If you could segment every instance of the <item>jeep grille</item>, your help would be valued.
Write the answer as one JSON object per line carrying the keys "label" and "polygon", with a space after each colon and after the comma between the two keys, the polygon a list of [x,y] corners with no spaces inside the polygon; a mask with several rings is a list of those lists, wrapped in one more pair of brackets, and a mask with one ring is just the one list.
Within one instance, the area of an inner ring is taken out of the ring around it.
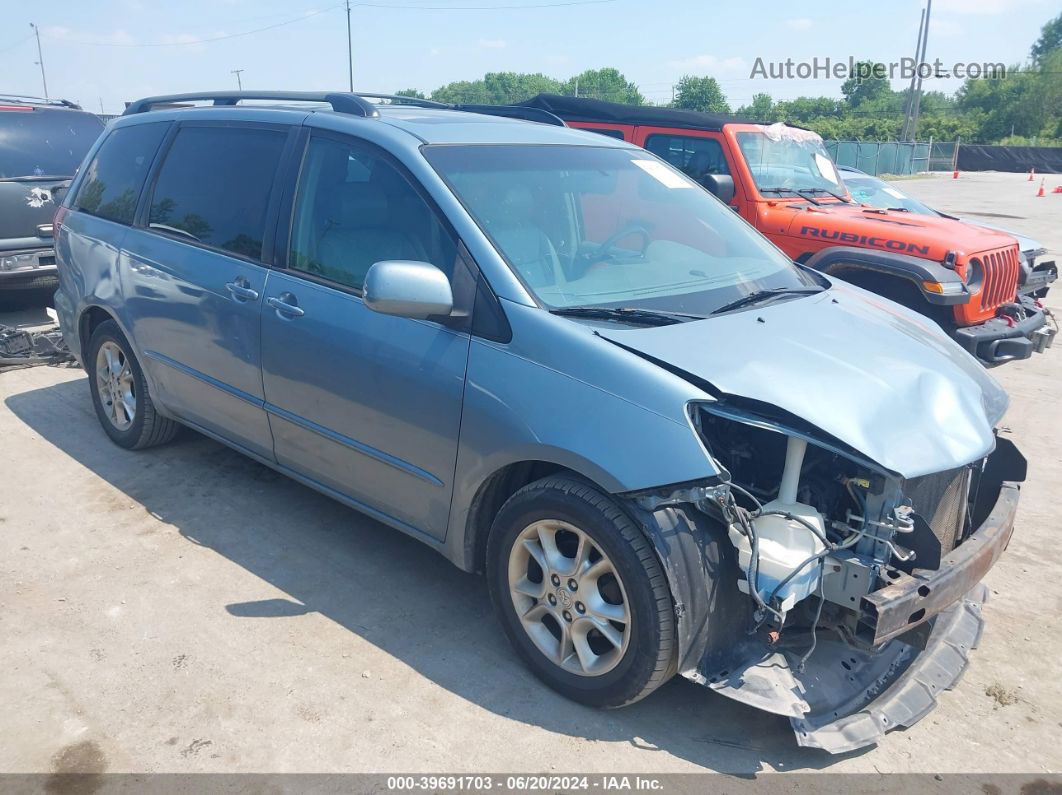
{"label": "jeep grille", "polygon": [[984,275],[981,296],[981,309],[991,309],[1015,300],[1019,271],[1018,253],[1016,246],[1012,246],[978,254],[977,259],[981,262]]}

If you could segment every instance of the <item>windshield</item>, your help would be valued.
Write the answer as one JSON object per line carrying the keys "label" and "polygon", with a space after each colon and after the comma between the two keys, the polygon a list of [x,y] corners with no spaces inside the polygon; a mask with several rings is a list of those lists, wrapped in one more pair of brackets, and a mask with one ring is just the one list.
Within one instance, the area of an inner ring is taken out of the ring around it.
{"label": "windshield", "polygon": [[[738,144],[749,167],[757,187],[761,193],[774,192],[778,189],[788,189],[790,194],[796,191],[814,191],[844,193],[844,186],[818,134],[780,124],[763,127],[763,132],[737,132]],[[786,190],[778,190],[778,195],[785,196]]]}
{"label": "windshield", "polygon": [[939,213],[881,180],[867,175],[847,174],[843,179],[853,199],[857,202],[881,209],[899,209],[922,215],[938,216]]}
{"label": "windshield", "polygon": [[0,179],[18,177],[73,176],[85,155],[103,129],[103,123],[93,114],[69,110],[16,107],[10,109],[6,107],[0,108]]}
{"label": "windshield", "polygon": [[802,289],[819,285],[727,207],[681,173],[646,152],[632,149],[577,146],[484,145],[424,147],[425,156],[538,300],[551,309],[570,307],[623,307],[704,315],[745,295],[765,290]]}

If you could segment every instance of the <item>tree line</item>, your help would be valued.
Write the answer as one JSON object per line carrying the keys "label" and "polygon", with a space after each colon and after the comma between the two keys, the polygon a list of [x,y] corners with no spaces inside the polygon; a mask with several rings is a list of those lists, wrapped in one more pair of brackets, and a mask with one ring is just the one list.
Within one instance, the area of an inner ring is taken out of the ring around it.
{"label": "tree line", "polygon": [[[917,133],[918,140],[961,140],[970,143],[997,143],[1017,145],[1062,145],[1062,13],[1044,25],[1039,38],[1032,44],[1028,63],[1011,65],[1004,78],[970,78],[953,94],[929,90],[922,95]],[[886,78],[874,75],[874,69],[864,69],[841,85],[841,97],[804,97],[775,101],[767,92],[755,94],[750,103],[732,108],[715,77],[686,75],[675,84],[673,100],[664,104],[671,107],[724,114],[765,122],[787,122],[812,129],[827,139],[892,140],[899,139],[910,90],[894,91]],[[542,93],[589,97],[634,105],[651,105],[635,83],[614,67],[588,70],[564,80],[538,73],[492,72],[477,80],[451,82],[432,91],[429,97],[413,88],[397,94],[449,103],[511,104]]]}

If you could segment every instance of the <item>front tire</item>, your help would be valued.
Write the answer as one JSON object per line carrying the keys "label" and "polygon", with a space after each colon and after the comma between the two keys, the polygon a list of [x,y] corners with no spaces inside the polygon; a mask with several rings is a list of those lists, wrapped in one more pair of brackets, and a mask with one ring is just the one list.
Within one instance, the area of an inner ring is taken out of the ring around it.
{"label": "front tire", "polygon": [[164,417],[158,413],[150,397],[142,370],[128,341],[117,324],[111,319],[99,324],[91,336],[85,361],[93,404],[101,426],[114,443],[126,449],[142,449],[167,442],[175,436],[180,426],[174,421]]}
{"label": "front tire", "polygon": [[676,638],[674,611],[666,578],[648,540],[613,500],[586,482],[564,477],[548,477],[522,488],[504,504],[493,524],[487,550],[487,574],[492,599],[506,633],[519,655],[537,677],[568,698],[590,706],[619,707],[642,699],[674,675]]}

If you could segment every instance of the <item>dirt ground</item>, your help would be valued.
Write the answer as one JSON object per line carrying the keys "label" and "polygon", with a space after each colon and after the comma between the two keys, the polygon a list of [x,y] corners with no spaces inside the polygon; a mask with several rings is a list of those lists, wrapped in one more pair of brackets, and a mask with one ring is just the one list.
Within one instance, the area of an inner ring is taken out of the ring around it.
{"label": "dirt ground", "polygon": [[[1057,674],[1062,648],[1062,572],[1057,505],[1062,470],[1062,344],[1047,354],[993,371],[1013,398],[1005,425],[1031,462],[1015,535],[1008,551],[986,580],[992,592],[983,641],[958,689],[942,695],[937,710],[911,730],[892,733],[876,748],[839,757],[797,748],[786,720],[755,711],[678,678],[641,703],[619,711],[594,711],[566,701],[539,684],[517,663],[492,615],[483,580],[460,572],[427,548],[192,432],[163,448],[131,454],[110,444],[96,422],[82,371],[44,367],[0,373],[0,705],[0,772],[280,772],[694,772],[825,771],[838,772],[1062,772],[1062,687]],[[941,177],[903,181],[902,188],[942,209],[1033,235],[1062,259],[1062,195],[1039,198],[1023,175],[967,174],[957,181]],[[30,307],[0,320],[33,321],[40,312]]]}

